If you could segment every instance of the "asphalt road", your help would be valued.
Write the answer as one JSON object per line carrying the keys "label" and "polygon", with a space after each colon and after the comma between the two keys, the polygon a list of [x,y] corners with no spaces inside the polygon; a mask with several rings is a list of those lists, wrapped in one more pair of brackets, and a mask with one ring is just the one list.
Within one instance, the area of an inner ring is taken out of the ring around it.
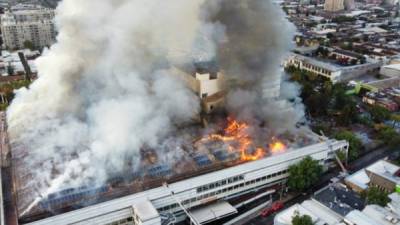
{"label": "asphalt road", "polygon": [[[370,152],[364,155],[356,161],[349,165],[350,169],[350,173],[354,172],[363,168],[381,159],[394,155],[396,153],[392,150],[388,150],[387,148],[381,148]],[[334,170],[324,174],[319,183],[312,188],[305,194],[300,194],[296,197],[289,201],[285,203],[285,209],[297,203],[300,203],[307,199],[309,199],[314,192],[329,184],[331,178],[338,176],[340,172],[337,168]],[[273,219],[276,213],[268,217],[264,217],[258,216],[251,220],[247,225],[273,225]]]}

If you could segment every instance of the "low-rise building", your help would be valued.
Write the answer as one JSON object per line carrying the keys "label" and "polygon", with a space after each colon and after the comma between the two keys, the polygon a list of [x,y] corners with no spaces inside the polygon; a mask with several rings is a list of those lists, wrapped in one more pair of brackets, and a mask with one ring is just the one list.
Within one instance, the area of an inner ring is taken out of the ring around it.
{"label": "low-rise building", "polygon": [[370,105],[375,105],[380,106],[388,110],[393,112],[398,110],[399,109],[399,105],[393,100],[389,98],[388,97],[387,95],[381,92],[376,92],[378,93],[373,92],[369,92],[363,96],[362,101],[367,104]]}
{"label": "low-rise building", "polygon": [[362,192],[360,191],[366,190],[370,186],[376,186],[380,188],[389,192],[393,192],[400,184],[400,167],[384,160],[381,160],[349,176],[345,178],[345,183],[351,188],[355,191]]}
{"label": "low-rise building", "polygon": [[357,193],[350,190],[344,185],[340,183],[333,183],[314,193],[311,199],[307,200],[300,204],[296,204],[284,210],[276,215],[274,219],[274,225],[291,225],[293,217],[297,215],[306,215],[310,216],[314,224],[319,225],[338,225],[343,223],[346,216],[347,215],[354,210],[361,210],[365,207],[365,203]]}
{"label": "low-rise building", "polygon": [[307,200],[300,204],[296,204],[281,212],[277,214],[274,218],[274,225],[291,225],[293,217],[297,215],[301,216],[306,215],[310,216],[312,220],[315,225],[335,225],[342,221],[342,217],[338,215],[329,209],[323,206],[315,200],[311,199],[312,200]]}
{"label": "low-rise building", "polygon": [[[336,180],[335,182],[324,188],[316,192],[311,199],[307,200],[300,204],[296,204],[278,213],[274,218],[274,225],[291,225],[293,218],[297,215],[301,216],[308,215],[312,220],[313,224],[320,225],[400,225],[400,193],[392,193],[389,197],[392,201],[385,207],[377,205],[366,205],[365,200],[361,198],[359,194],[349,189],[343,184]],[[359,177],[361,172],[358,172],[354,175],[360,178],[362,184],[366,177]]]}
{"label": "low-rise building", "polygon": [[363,214],[367,217],[372,218],[377,224],[384,225],[400,225],[400,216],[383,207],[376,205],[368,205],[362,210]]}
{"label": "low-rise building", "polygon": [[400,64],[389,64],[391,65],[386,65],[381,67],[380,72],[380,74],[385,76],[392,77],[400,77]]}
{"label": "low-rise building", "polygon": [[35,75],[37,74],[37,70],[36,65],[34,60],[39,56],[40,56],[40,52],[38,51],[32,51],[28,49],[13,52],[3,51],[1,52],[0,61],[0,76],[2,76],[23,75],[26,73],[24,67],[18,54],[21,51],[24,55],[30,68],[31,73]]}
{"label": "low-rise building", "polygon": [[381,64],[377,62],[378,63],[366,63],[358,65],[350,66],[341,66],[330,62],[317,59],[293,53],[292,55],[288,57],[284,64],[285,67],[293,66],[299,69],[307,71],[324,77],[328,79],[334,83],[350,80],[354,78],[362,75],[369,72],[374,71],[380,68]]}
{"label": "low-rise building", "polygon": [[400,190],[396,190],[396,192],[389,194],[388,197],[389,197],[391,201],[389,202],[387,206],[391,209],[391,211],[400,215]]}

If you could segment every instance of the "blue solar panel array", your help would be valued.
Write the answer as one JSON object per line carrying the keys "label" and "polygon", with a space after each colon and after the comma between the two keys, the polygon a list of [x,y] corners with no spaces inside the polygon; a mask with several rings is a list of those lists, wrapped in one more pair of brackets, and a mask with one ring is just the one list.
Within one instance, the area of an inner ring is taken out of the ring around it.
{"label": "blue solar panel array", "polygon": [[224,161],[230,157],[230,156],[227,151],[223,150],[218,150],[214,152],[213,155],[220,161]]}
{"label": "blue solar panel array", "polygon": [[51,208],[55,206],[64,204],[70,202],[75,202],[86,198],[93,197],[100,194],[104,193],[108,191],[108,186],[100,186],[102,187],[93,188],[83,187],[66,189],[59,192],[48,195],[48,197],[39,203],[42,208]]}
{"label": "blue solar panel array", "polygon": [[148,175],[152,177],[159,177],[166,176],[172,173],[172,171],[168,165],[158,165],[153,167],[149,169],[148,170]]}
{"label": "blue solar panel array", "polygon": [[193,158],[197,165],[201,167],[209,165],[212,163],[208,156],[206,155],[198,155],[194,157]]}

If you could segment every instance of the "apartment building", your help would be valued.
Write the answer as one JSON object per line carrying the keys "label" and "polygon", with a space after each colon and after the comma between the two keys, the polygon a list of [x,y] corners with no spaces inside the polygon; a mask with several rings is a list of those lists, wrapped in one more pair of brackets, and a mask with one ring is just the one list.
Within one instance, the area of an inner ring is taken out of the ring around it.
{"label": "apartment building", "polygon": [[1,16],[1,26],[3,42],[4,47],[11,50],[22,49],[26,47],[27,43],[31,44],[33,48],[40,49],[44,47],[52,45],[55,41],[56,33],[54,19],[55,14],[54,10],[33,5],[17,5]]}

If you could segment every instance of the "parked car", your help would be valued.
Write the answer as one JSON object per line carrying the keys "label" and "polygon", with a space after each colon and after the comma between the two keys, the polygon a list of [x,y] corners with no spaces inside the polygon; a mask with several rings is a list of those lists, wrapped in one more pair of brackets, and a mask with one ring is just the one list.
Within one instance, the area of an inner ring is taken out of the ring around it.
{"label": "parked car", "polygon": [[284,204],[283,203],[278,201],[279,202],[274,202],[270,207],[266,208],[263,211],[262,210],[260,214],[262,217],[266,217],[280,210],[284,207]]}

